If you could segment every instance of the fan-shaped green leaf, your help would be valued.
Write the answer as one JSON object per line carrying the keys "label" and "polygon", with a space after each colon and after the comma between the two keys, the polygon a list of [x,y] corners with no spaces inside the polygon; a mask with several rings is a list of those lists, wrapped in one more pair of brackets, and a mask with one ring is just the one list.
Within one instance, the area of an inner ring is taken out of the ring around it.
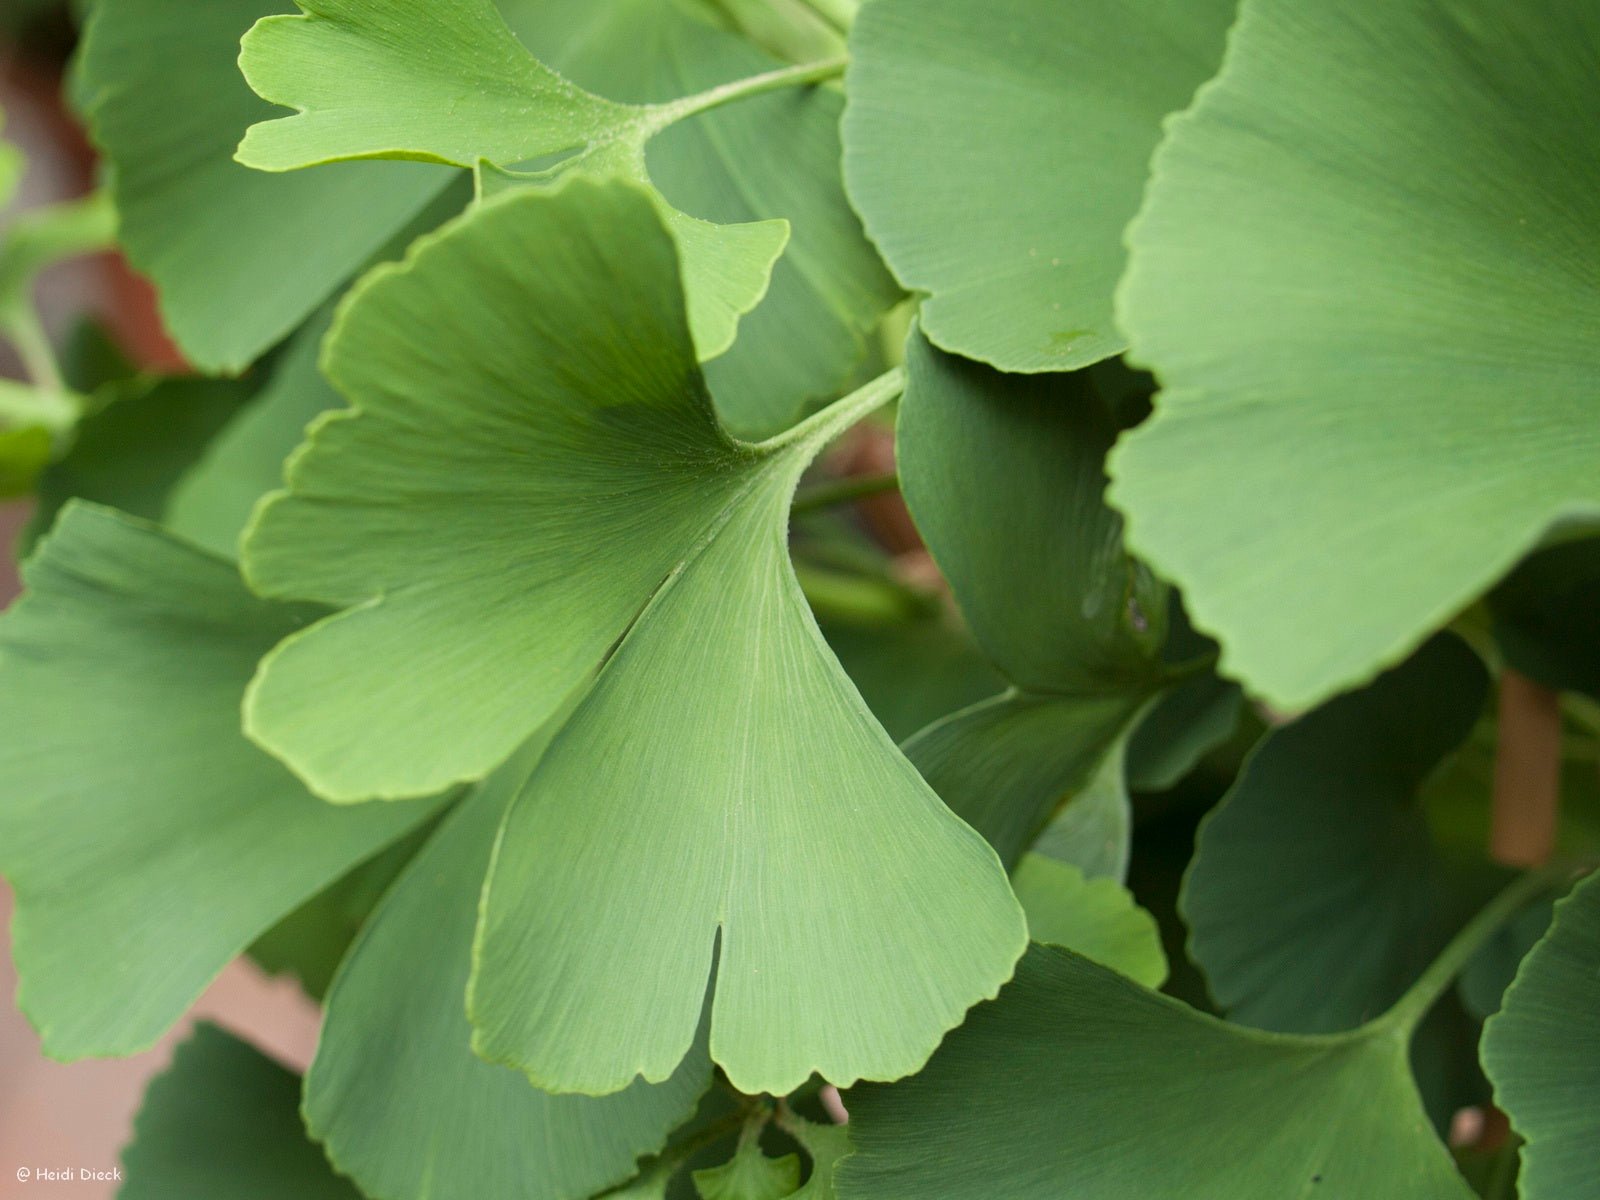
{"label": "fan-shaped green leaf", "polygon": [[665,1085],[637,1084],[614,1097],[552,1096],[533,1088],[521,1073],[485,1063],[472,1054],[465,1002],[479,894],[501,818],[549,739],[540,736],[458,807],[407,870],[359,938],[330,995],[318,1054],[307,1077],[305,1111],[310,1128],[339,1166],[372,1194],[398,1200],[424,1200],[442,1179],[462,1195],[523,1197],[527,1200],[581,1200],[632,1175],[637,1157],[661,1150],[671,1130],[689,1117],[710,1073],[703,1040]]}
{"label": "fan-shaped green leaf", "polygon": [[1582,882],[1557,908],[1554,925],[1524,961],[1500,1011],[1486,1025],[1482,1047],[1484,1068],[1494,1083],[1496,1100],[1509,1115],[1516,1130],[1525,1138],[1519,1194],[1527,1200],[1591,1200],[1600,1195],[1600,1180],[1595,1171],[1595,1147],[1600,1138],[1600,1035],[1594,1018],[1600,1009],[1600,875]]}
{"label": "fan-shaped green leaf", "polygon": [[1261,1033],[1224,1024],[1066,951],[1036,946],[998,1001],[980,1007],[951,1035],[922,1073],[891,1088],[863,1087],[848,1097],[855,1154],[840,1167],[839,1193],[843,1200],[1060,1200],[1265,1200],[1325,1196],[1339,1200],[1402,1195],[1411,1200],[1469,1200],[1472,1194],[1428,1124],[1407,1066],[1407,1038],[1386,1024],[1337,1037],[1297,1037]]}
{"label": "fan-shaped green leaf", "polygon": [[1145,209],[1130,234],[1132,254],[1119,312],[1138,360],[1156,370],[1165,388],[1153,419],[1114,454],[1112,501],[1129,516],[1130,546],[1182,589],[1196,624],[1221,640],[1224,670],[1281,709],[1299,710],[1394,663],[1496,580],[1554,524],[1600,519],[1595,400],[1600,384],[1600,345],[1590,336],[1600,318],[1600,253],[1591,234],[1600,220],[1600,163],[1591,113],[1600,102],[1592,49],[1600,35],[1600,9],[1583,0],[1508,5],[1495,0],[1359,0],[1339,5],[1250,0],[1235,31],[1223,72],[1171,130],[1156,159]]}
{"label": "fan-shaped green leaf", "polygon": [[298,325],[449,183],[450,172],[420,164],[352,164],[300,175],[278,176],[255,172],[233,161],[234,148],[250,123],[271,117],[274,109],[253,94],[237,68],[239,39],[258,18],[290,8],[289,0],[119,0],[96,6],[81,53],[81,72],[94,138],[112,166],[111,186],[120,220],[120,241],[133,264],[156,282],[167,326],[192,362],[207,370],[239,370]]}
{"label": "fan-shaped green leaf", "polygon": [[800,1187],[800,1161],[797,1155],[787,1155],[777,1158],[767,1157],[756,1139],[742,1139],[733,1158],[719,1166],[698,1170],[693,1173],[693,1182],[701,1200],[782,1200],[793,1195]]}
{"label": "fan-shaped green leaf", "polygon": [[1029,921],[1031,941],[1060,946],[1113,969],[1146,986],[1158,988],[1167,978],[1168,966],[1155,919],[1135,903],[1131,894],[1113,879],[1088,879],[1079,868],[1036,853],[1024,856],[1012,876],[1013,887]]}
{"label": "fan-shaped green leaf", "polygon": [[[734,435],[758,439],[786,429],[815,402],[833,397],[850,381],[869,349],[864,338],[899,292],[866,240],[842,190],[838,128],[843,94],[830,88],[789,88],[711,110],[663,131],[648,143],[646,154],[649,177],[676,208],[704,220],[727,224],[782,218],[791,222],[791,242],[773,269],[769,291],[758,307],[740,320],[736,344],[704,367],[719,413]],[[593,93],[633,104],[664,103],[781,66],[738,37],[702,18],[695,5],[647,0],[522,0],[503,9],[514,32],[539,60]]]}
{"label": "fan-shaped green leaf", "polygon": [[[237,150],[241,163],[278,172],[356,158],[415,158],[472,168],[482,159],[503,166],[571,155],[528,179],[541,182],[574,169],[649,184],[644,145],[677,117],[671,105],[629,105],[603,99],[562,78],[527,53],[490,0],[297,0],[306,15],[263,20],[245,40],[241,67],[259,94],[300,114],[254,125]],[[659,202],[681,246],[691,325],[702,358],[714,358],[732,345],[739,317],[760,302],[772,267],[788,240],[788,226],[783,220],[724,226],[697,220],[666,204]]]}
{"label": "fan-shaped green leaf", "polygon": [[19,999],[52,1055],[69,1058],[130,1053],[150,1045],[256,936],[335,877],[382,849],[437,809],[432,802],[341,810],[317,801],[279,764],[248,743],[238,731],[238,703],[253,664],[269,646],[316,615],[312,609],[267,604],[246,593],[232,567],[131,518],[76,503],[69,506],[24,571],[28,593],[0,621],[0,756],[0,867],[16,892],[15,951],[21,980]]}
{"label": "fan-shaped green leaf", "polygon": [[288,492],[264,506],[246,544],[247,571],[267,593],[324,599],[346,610],[285,641],[265,662],[247,705],[247,727],[333,798],[414,794],[494,768],[606,660],[606,668],[509,813],[485,903],[471,1003],[480,1051],[557,1090],[605,1092],[671,1075],[692,1042],[720,935],[711,1053],[743,1091],[788,1092],[815,1070],[837,1081],[914,1071],[946,1028],[1005,977],[1024,940],[1023,922],[989,849],[946,811],[869,715],[822,641],[791,573],[784,538],[786,510],[800,471],[826,440],[894,392],[892,377],[769,444],[737,444],[717,427],[693,358],[674,268],[674,245],[642,191],[577,178],[552,193],[519,193],[491,202],[361,288],[328,345],[327,371],[357,407],[324,419],[291,467]]}
{"label": "fan-shaped green leaf", "polygon": [[1125,343],[1112,318],[1112,293],[1124,266],[1122,231],[1137,209],[1163,118],[1183,105],[1217,67],[1236,0],[1095,0],[1070,4],[1012,0],[876,0],[863,7],[852,31],[845,134],[847,184],[873,238],[904,285],[927,294],[920,321],[934,343],[1012,371],[1066,371],[1118,353]]}
{"label": "fan-shaped green leaf", "polygon": [[1121,551],[1121,520],[1103,504],[1103,459],[1118,426],[1085,375],[1018,378],[950,357],[914,336],[908,349],[909,385],[899,413],[897,448],[903,492],[923,537],[950,584],[978,642],[1015,686],[1010,691],[939,721],[906,741],[906,753],[949,805],[988,837],[1009,865],[1036,836],[1062,802],[1087,785],[1126,730],[1167,681],[1159,656],[1167,605],[1166,590]]}
{"label": "fan-shaped green leaf", "polygon": [[1192,931],[1191,954],[1206,972],[1213,994],[1230,1018],[1265,1029],[1312,1033],[1351,1028],[1376,1016],[1394,1003],[1434,957],[1450,933],[1444,882],[1420,799],[1421,787],[1446,755],[1465,740],[1483,708],[1488,681],[1482,664],[1460,639],[1445,634],[1426,645],[1416,657],[1358,693],[1343,696],[1271,734],[1259,745],[1221,806],[1203,821],[1180,905]]}
{"label": "fan-shaped green leaf", "polygon": [[122,1155],[127,1177],[117,1196],[124,1200],[359,1200],[360,1194],[347,1181],[335,1175],[315,1144],[307,1139],[298,1114],[299,1078],[248,1045],[213,1025],[202,1022],[190,1039],[178,1047],[171,1067],[151,1083],[135,1123],[134,1140]]}

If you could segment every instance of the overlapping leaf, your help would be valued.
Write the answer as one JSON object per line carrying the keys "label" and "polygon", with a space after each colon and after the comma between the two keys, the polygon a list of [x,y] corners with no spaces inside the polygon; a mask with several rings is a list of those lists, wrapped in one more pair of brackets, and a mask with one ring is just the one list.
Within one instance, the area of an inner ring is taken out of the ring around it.
{"label": "overlapping leaf", "polygon": [[[671,105],[627,105],[597,97],[558,75],[528,54],[489,0],[299,0],[306,15],[263,21],[247,37],[240,64],[259,95],[301,112],[254,126],[239,146],[239,161],[263,170],[281,171],[358,158],[413,158],[473,168],[482,160],[504,166],[568,155],[572,156],[530,178],[547,179],[573,169],[649,184],[644,145],[679,115]],[[788,227],[782,220],[719,226],[690,217],[665,203],[659,201],[681,248],[690,322],[702,358],[714,358],[732,345],[739,317],[755,306],[766,292],[771,268],[787,243]]]}
{"label": "overlapping leaf", "polygon": [[[171,378],[130,378],[111,386],[99,398],[104,405],[77,423],[70,450],[40,475],[32,527],[42,534],[69,499],[80,498],[150,520],[162,520],[174,487],[211,441],[257,393],[258,379],[226,380],[175,377]],[[171,523],[176,532],[191,538],[210,515],[204,513],[194,527],[186,520]]]}
{"label": "overlapping leaf", "polygon": [[1168,967],[1155,920],[1135,904],[1130,893],[1111,878],[1087,878],[1081,869],[1040,854],[1029,854],[1022,859],[1012,876],[1013,887],[1028,916],[1030,937],[1035,942],[1063,947],[1115,970],[1148,987],[1159,987],[1167,977]]}
{"label": "overlapping leaf", "polygon": [[[1103,505],[1103,455],[1117,432],[1112,415],[1082,375],[1018,379],[945,355],[914,337],[908,353],[909,384],[899,417],[897,448],[904,494],[927,545],[945,574],[980,645],[1013,685],[1012,690],[935,723],[906,742],[906,752],[947,803],[989,838],[1009,865],[1036,838],[1062,801],[1084,787],[1137,716],[1166,682],[1158,656],[1165,625],[1166,591],[1121,551],[1121,521]],[[1113,855],[1125,863],[1125,845]]]}
{"label": "overlapping leaf", "polygon": [[1347,695],[1270,734],[1253,753],[1234,788],[1202,825],[1180,905],[1192,931],[1191,954],[1206,972],[1214,996],[1230,1018],[1271,1031],[1315,1033],[1352,1028],[1387,1010],[1426,967],[1450,934],[1445,880],[1420,799],[1424,783],[1447,755],[1465,740],[1483,708],[1488,680],[1480,661],[1459,639],[1443,634],[1407,663],[1358,693]]}
{"label": "overlapping leaf", "polygon": [[0,794],[0,869],[16,890],[15,952],[21,979],[19,1004],[39,1029],[47,1052],[63,1058],[130,1053],[150,1045],[251,940],[323,885],[401,836],[437,808],[430,802],[340,810],[314,799],[283,767],[246,741],[238,730],[238,702],[256,660],[272,644],[316,615],[314,610],[268,604],[249,595],[231,567],[145,524],[102,509],[71,504],[24,571],[28,592],[0,621]]}
{"label": "overlapping leaf", "polygon": [[920,320],[932,341],[945,348],[1014,371],[1064,371],[1117,354],[1125,344],[1112,319],[1112,293],[1124,266],[1122,231],[1137,209],[1164,116],[1187,104],[1196,87],[1216,71],[1236,0],[1096,0],[1071,4],[1011,0],[875,0],[864,6],[852,32],[845,135],[847,183],[872,236],[905,286],[926,293]]}
{"label": "overlapping leaf", "polygon": [[203,1023],[177,1050],[171,1067],[151,1083],[135,1125],[134,1140],[122,1156],[127,1178],[117,1194],[124,1200],[261,1200],[292,1197],[296,1200],[359,1200],[361,1193],[333,1172],[318,1147],[307,1138],[298,1116],[299,1078],[258,1051],[215,1026]]}
{"label": "overlapping leaf", "polygon": [[688,1118],[711,1073],[702,1041],[665,1085],[637,1084],[613,1097],[552,1096],[533,1088],[521,1073],[485,1063],[473,1055],[464,1005],[481,882],[507,805],[523,784],[548,739],[538,737],[452,814],[385,899],[350,955],[330,995],[317,1057],[307,1077],[305,1108],[308,1124],[334,1161],[370,1194],[401,1200],[423,1200],[444,1179],[458,1194],[536,1200],[581,1200],[632,1175],[637,1157],[661,1150],[671,1130]]}
{"label": "overlapping leaf", "polygon": [[1511,6],[1494,0],[1367,0],[1339,5],[1249,0],[1233,37],[1226,67],[1188,113],[1171,124],[1137,225],[1119,315],[1139,360],[1155,369],[1165,387],[1154,418],[1114,455],[1112,501],[1129,515],[1130,545],[1183,589],[1196,623],[1222,641],[1224,670],[1282,709],[1299,710],[1394,663],[1497,579],[1553,525],[1600,520],[1595,407],[1600,370],[1594,229],[1600,221],[1600,164],[1591,113],[1600,101],[1592,49],[1600,35],[1600,10],[1582,0]]}
{"label": "overlapping leaf", "polygon": [[[720,416],[735,436],[765,437],[787,428],[815,402],[836,396],[869,352],[863,339],[898,292],[866,240],[842,190],[838,128],[843,94],[828,88],[789,88],[712,110],[662,131],[646,146],[649,176],[674,206],[696,217],[725,224],[783,218],[791,224],[791,242],[773,269],[769,291],[759,306],[740,320],[738,342],[704,367]],[[540,61],[593,93],[633,104],[664,103],[781,66],[711,21],[694,5],[646,0],[517,0],[502,9],[516,35]]]}
{"label": "overlapping leaf", "polygon": [[911,1072],[966,1008],[1003,981],[1025,938],[1022,919],[987,846],[943,807],[870,716],[822,642],[792,575],[783,538],[788,501],[805,462],[836,432],[893,393],[892,377],[769,444],[738,444],[719,429],[693,358],[670,238],[642,191],[576,178],[553,192],[516,193],[492,202],[359,290],[329,344],[327,371],[357,407],[323,420],[290,468],[288,492],[265,506],[246,542],[246,572],[266,593],[323,600],[344,610],[284,642],[264,663],[247,705],[247,726],[331,798],[416,794],[494,769],[605,660],[606,667],[509,812],[485,899],[471,1003],[479,1051],[557,1090],[616,1092],[637,1076],[664,1081],[690,1048],[716,957],[711,1053],[743,1091],[787,1092],[815,1070],[839,1082]]}
{"label": "overlapping leaf", "polygon": [[272,117],[274,109],[253,94],[237,67],[239,40],[257,19],[292,8],[288,0],[118,0],[96,6],[80,57],[81,80],[94,137],[112,168],[111,185],[120,220],[120,240],[133,265],[156,281],[167,326],[192,362],[207,370],[239,370],[296,327],[450,182],[450,172],[420,164],[347,164],[312,173],[283,176],[255,172],[233,161],[234,148],[250,123]]}
{"label": "overlapping leaf", "polygon": [[1066,951],[1036,946],[999,999],[976,1010],[920,1074],[891,1088],[864,1087],[848,1097],[855,1154],[840,1167],[839,1193],[843,1200],[993,1200],[1055,1200],[1064,1195],[1083,1200],[1282,1200],[1287,1196],[1361,1197],[1403,1195],[1410,1200],[1468,1200],[1472,1195],[1429,1126],[1407,1066],[1407,1030],[1385,1024],[1336,1037],[1298,1037],[1262,1033],[1226,1025]]}
{"label": "overlapping leaf", "polygon": [[1594,1019],[1600,1008],[1600,876],[1580,884],[1557,908],[1554,925],[1523,963],[1499,1013],[1486,1024],[1483,1045],[1483,1066],[1495,1084],[1495,1096],[1527,1143],[1523,1150],[1519,1194],[1526,1200],[1591,1200],[1600,1194],[1600,1180],[1594,1171],[1594,1150],[1600,1135],[1600,1038]]}

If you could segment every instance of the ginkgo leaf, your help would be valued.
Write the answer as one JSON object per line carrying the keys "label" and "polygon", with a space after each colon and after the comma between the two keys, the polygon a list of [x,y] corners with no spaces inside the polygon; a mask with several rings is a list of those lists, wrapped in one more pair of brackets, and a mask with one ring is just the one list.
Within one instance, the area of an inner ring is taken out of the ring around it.
{"label": "ginkgo leaf", "polygon": [[307,1138],[298,1114],[299,1078],[257,1050],[214,1025],[201,1022],[191,1037],[177,1048],[172,1065],[150,1084],[134,1127],[134,1139],[122,1156],[127,1178],[117,1194],[123,1200],[357,1200],[361,1193],[334,1173],[316,1145]]}
{"label": "ginkgo leaf", "polygon": [[1485,668],[1464,642],[1442,634],[1409,661],[1359,692],[1340,697],[1264,738],[1222,804],[1202,823],[1180,904],[1191,929],[1190,955],[1205,971],[1213,994],[1230,1018],[1264,1029],[1311,1033],[1351,1028],[1378,1015],[1396,1001],[1439,951],[1450,933],[1446,884],[1421,801],[1422,787],[1448,753],[1465,741],[1484,706],[1488,683]]}
{"label": "ginkgo leaf", "polygon": [[1012,875],[1012,886],[1028,917],[1030,937],[1035,942],[1063,947],[1110,968],[1147,987],[1159,988],[1168,976],[1168,965],[1155,919],[1135,903],[1130,892],[1110,878],[1089,879],[1079,868],[1036,853],[1025,855]]}
{"label": "ginkgo leaf", "polygon": [[1004,687],[1004,682],[964,632],[939,612],[901,624],[860,627],[838,621],[818,620],[827,640],[880,723],[897,740],[901,741],[948,714],[986,699]]}
{"label": "ginkgo leaf", "polygon": [[943,354],[918,336],[908,345],[908,385],[897,423],[897,451],[903,492],[919,530],[953,590],[975,638],[1014,687],[1000,695],[939,721],[906,742],[906,753],[949,805],[988,837],[1009,865],[1036,838],[1057,808],[1093,778],[1111,749],[1168,681],[1159,656],[1167,612],[1166,590],[1121,549],[1121,520],[1103,503],[1103,458],[1117,433],[1117,421],[1086,375],[1015,377]]}
{"label": "ginkgo leaf", "polygon": [[695,1171],[692,1176],[695,1189],[702,1200],[782,1200],[793,1195],[800,1187],[800,1159],[794,1154],[776,1158],[768,1157],[762,1150],[758,1140],[750,1138],[741,1140],[733,1158],[721,1165]]}
{"label": "ginkgo leaf", "polygon": [[1324,1196],[1340,1200],[1404,1195],[1409,1200],[1471,1200],[1472,1195],[1429,1125],[1408,1068],[1405,1029],[1382,1024],[1338,1037],[1301,1037],[1263,1033],[1227,1025],[1067,951],[1036,946],[1019,965],[1016,978],[995,1002],[978,1007],[917,1076],[893,1086],[856,1088],[847,1098],[856,1153],[841,1164],[838,1191],[843,1200],[1060,1200],[1264,1200]]}
{"label": "ginkgo leaf", "polygon": [[249,595],[233,568],[142,522],[77,502],[70,504],[24,570],[27,592],[0,621],[0,795],[0,868],[16,892],[14,943],[20,978],[19,1004],[40,1031],[47,1053],[64,1058],[131,1053],[149,1046],[254,938],[325,884],[403,835],[438,808],[434,801],[341,810],[313,799],[285,768],[245,740],[238,730],[238,701],[256,661],[269,646],[316,615],[316,610],[268,604]]}
{"label": "ginkgo leaf", "polygon": [[237,556],[239,538],[260,498],[281,485],[284,462],[301,440],[309,423],[324,412],[343,406],[341,400],[317,369],[321,345],[333,318],[330,306],[307,322],[291,339],[274,365],[271,375],[245,407],[185,468],[164,494],[160,511],[149,515],[163,517],[166,524],[217,555]]}
{"label": "ginkgo leaf", "polygon": [[1500,577],[1554,525],[1600,520],[1594,405],[1600,362],[1593,230],[1600,219],[1600,165],[1590,113],[1600,102],[1592,49],[1600,34],[1600,9],[1582,0],[1507,5],[1497,0],[1357,0],[1339,5],[1253,0],[1245,5],[1222,73],[1169,129],[1137,224],[1118,310],[1138,361],[1155,369],[1164,387],[1151,421],[1127,439],[1112,458],[1112,501],[1128,515],[1130,546],[1182,589],[1195,623],[1222,642],[1222,669],[1279,709],[1298,711],[1395,663]]}
{"label": "ginkgo leaf", "polygon": [[[817,403],[835,397],[854,377],[870,350],[868,335],[900,293],[864,235],[843,191],[838,127],[843,93],[831,88],[788,88],[717,108],[678,123],[651,139],[646,154],[650,178],[674,207],[705,220],[727,224],[783,218],[791,224],[791,238],[759,306],[740,320],[735,344],[704,367],[719,414],[734,436],[757,439],[785,430]],[[595,94],[634,104],[663,103],[766,72],[781,65],[717,23],[704,5],[637,0],[519,0],[502,8],[520,41],[543,63]]]}
{"label": "ginkgo leaf", "polygon": [[853,1150],[848,1127],[809,1122],[790,1113],[782,1123],[785,1129],[805,1150],[811,1161],[811,1173],[805,1184],[794,1195],[794,1200],[838,1200],[837,1176],[840,1164]]}
{"label": "ginkgo leaf", "polygon": [[[1058,811],[1067,811],[1092,796],[1093,825],[1102,830],[1131,829],[1125,788],[1093,788],[1118,740],[1138,715],[1147,697],[1139,694],[1074,697],[1031,696],[1012,691],[944,717],[904,742],[905,753],[948,805],[988,839],[1009,866],[1042,835]],[[1119,837],[1117,844],[1095,851],[1095,861],[1115,863],[1118,876],[1126,866],[1127,842]],[[1116,765],[1120,785],[1121,755]],[[1076,853],[1072,860],[1088,866]]]}
{"label": "ginkgo leaf", "polygon": [[[154,521],[162,518],[175,484],[204,451],[206,447],[257,391],[259,381],[173,377],[169,378],[132,378],[113,385],[97,398],[104,404],[78,422],[69,451],[40,474],[32,527],[42,534],[69,499],[80,498]],[[194,531],[186,523],[175,526],[177,532],[190,537]]]}
{"label": "ginkgo leaf", "polygon": [[488,203],[358,289],[328,344],[326,370],[356,407],[322,419],[290,467],[287,492],[266,503],[246,539],[246,573],[265,593],[324,600],[344,610],[284,642],[263,663],[246,705],[246,727],[332,799],[418,794],[493,770],[605,662],[606,667],[509,812],[485,900],[471,1001],[478,1049],[552,1090],[603,1093],[670,1076],[690,1048],[721,939],[710,1031],[712,1056],[743,1091],[785,1093],[816,1071],[837,1082],[913,1071],[965,1009],[1003,982],[1025,940],[1024,923],[989,847],[943,807],[874,721],[823,642],[791,572],[784,537],[788,504],[801,470],[826,441],[898,390],[892,375],[768,444],[735,443],[715,423],[687,330],[672,241],[648,196],[633,185],[575,178],[551,192],[514,193]]}
{"label": "ginkgo leaf", "polygon": [[80,54],[80,74],[93,136],[111,167],[110,186],[120,220],[119,241],[134,266],[150,276],[157,286],[164,321],[190,361],[205,370],[238,371],[296,327],[450,182],[451,172],[422,164],[373,163],[343,165],[312,173],[281,177],[251,170],[232,160],[237,143],[252,122],[270,118],[275,110],[252,93],[237,68],[239,40],[257,19],[292,8],[288,0],[118,0],[95,6]]}
{"label": "ginkgo leaf", "polygon": [[1495,1098],[1525,1140],[1518,1194],[1526,1200],[1591,1200],[1600,1195],[1600,1179],[1595,1175],[1595,1147],[1600,1138],[1600,1035],[1594,1017],[1600,1009],[1600,875],[1580,883],[1556,908],[1555,923],[1521,966],[1499,1012],[1486,1024],[1482,1046],[1483,1065],[1495,1087]]}
{"label": "ginkgo leaf", "polygon": [[473,1055],[464,1007],[479,893],[502,815],[549,739],[537,738],[453,812],[382,903],[345,962],[330,995],[316,1059],[307,1077],[305,1109],[308,1125],[335,1163],[371,1194],[395,1200],[426,1200],[441,1179],[462,1195],[549,1200],[581,1200],[632,1175],[638,1157],[662,1150],[670,1131],[688,1118],[709,1081],[710,1068],[703,1041],[664,1085],[639,1084],[609,1097],[553,1096],[533,1088],[521,1073],[485,1063]]}
{"label": "ginkgo leaf", "polygon": [[1117,354],[1125,343],[1112,318],[1112,294],[1126,261],[1121,234],[1138,207],[1163,118],[1187,104],[1195,89],[1217,69],[1236,0],[1094,0],[1072,4],[1014,0],[876,0],[863,7],[851,33],[844,134],[846,183],[870,234],[903,284],[924,294],[921,325],[938,346],[1013,371],[1065,371]]}
{"label": "ginkgo leaf", "polygon": [[[203,446],[168,489],[160,516],[163,524],[217,554],[237,558],[240,537],[259,499],[281,485],[284,462],[302,439],[309,423],[323,412],[344,406],[341,399],[322,376],[319,365],[321,345],[331,325],[337,303],[331,300],[308,319],[272,358],[269,377],[259,383],[249,405]],[[369,259],[368,266],[399,258],[413,241],[463,209],[469,189],[462,183],[445,189]]]}
{"label": "ginkgo leaf", "polygon": [[[505,166],[569,155],[529,179],[545,181],[575,169],[649,185],[645,144],[687,110],[678,105],[627,105],[593,95],[555,73],[527,52],[490,0],[297,0],[305,15],[264,20],[246,37],[240,64],[259,95],[299,113],[253,126],[238,148],[238,161],[261,170],[282,171],[353,159],[382,157],[420,159],[471,168],[483,160]],[[755,306],[766,292],[771,269],[788,240],[788,223],[778,220],[723,226],[692,218],[658,199],[680,245],[691,327],[702,358],[712,359],[732,345],[740,316]]]}

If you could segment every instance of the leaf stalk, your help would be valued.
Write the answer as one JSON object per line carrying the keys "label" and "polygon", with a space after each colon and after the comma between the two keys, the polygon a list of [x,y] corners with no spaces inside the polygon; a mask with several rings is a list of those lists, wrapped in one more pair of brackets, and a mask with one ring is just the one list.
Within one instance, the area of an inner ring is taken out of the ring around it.
{"label": "leaf stalk", "polygon": [[834,79],[842,75],[849,61],[848,55],[782,68],[723,84],[705,91],[649,107],[647,121],[651,135],[685,119],[734,102],[785,88],[810,85]]}
{"label": "leaf stalk", "polygon": [[1430,965],[1394,1006],[1374,1023],[1409,1036],[1485,943],[1529,904],[1543,894],[1560,886],[1573,876],[1577,869],[1570,863],[1553,865],[1524,874],[1501,892],[1455,935]]}

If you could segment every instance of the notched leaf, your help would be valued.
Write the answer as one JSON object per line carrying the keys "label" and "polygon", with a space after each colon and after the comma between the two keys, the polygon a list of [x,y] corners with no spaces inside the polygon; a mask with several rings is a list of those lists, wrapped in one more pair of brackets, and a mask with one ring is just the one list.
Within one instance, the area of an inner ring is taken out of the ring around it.
{"label": "notched leaf", "polygon": [[334,800],[409,795],[489,772],[606,663],[508,813],[487,887],[470,998],[477,1049],[553,1090],[605,1093],[672,1074],[694,1038],[719,937],[710,1052],[742,1091],[784,1093],[816,1072],[838,1082],[915,1071],[945,1030],[1008,975],[1026,933],[991,849],[946,809],[876,723],[823,642],[792,573],[785,541],[787,510],[800,471],[829,438],[897,390],[893,375],[770,443],[737,443],[716,424],[688,335],[671,236],[637,187],[575,178],[553,192],[516,193],[492,201],[359,289],[328,344],[327,373],[356,406],[321,421],[246,540],[246,573],[265,593],[321,600],[343,610],[282,643],[263,663],[247,702],[246,728]]}

